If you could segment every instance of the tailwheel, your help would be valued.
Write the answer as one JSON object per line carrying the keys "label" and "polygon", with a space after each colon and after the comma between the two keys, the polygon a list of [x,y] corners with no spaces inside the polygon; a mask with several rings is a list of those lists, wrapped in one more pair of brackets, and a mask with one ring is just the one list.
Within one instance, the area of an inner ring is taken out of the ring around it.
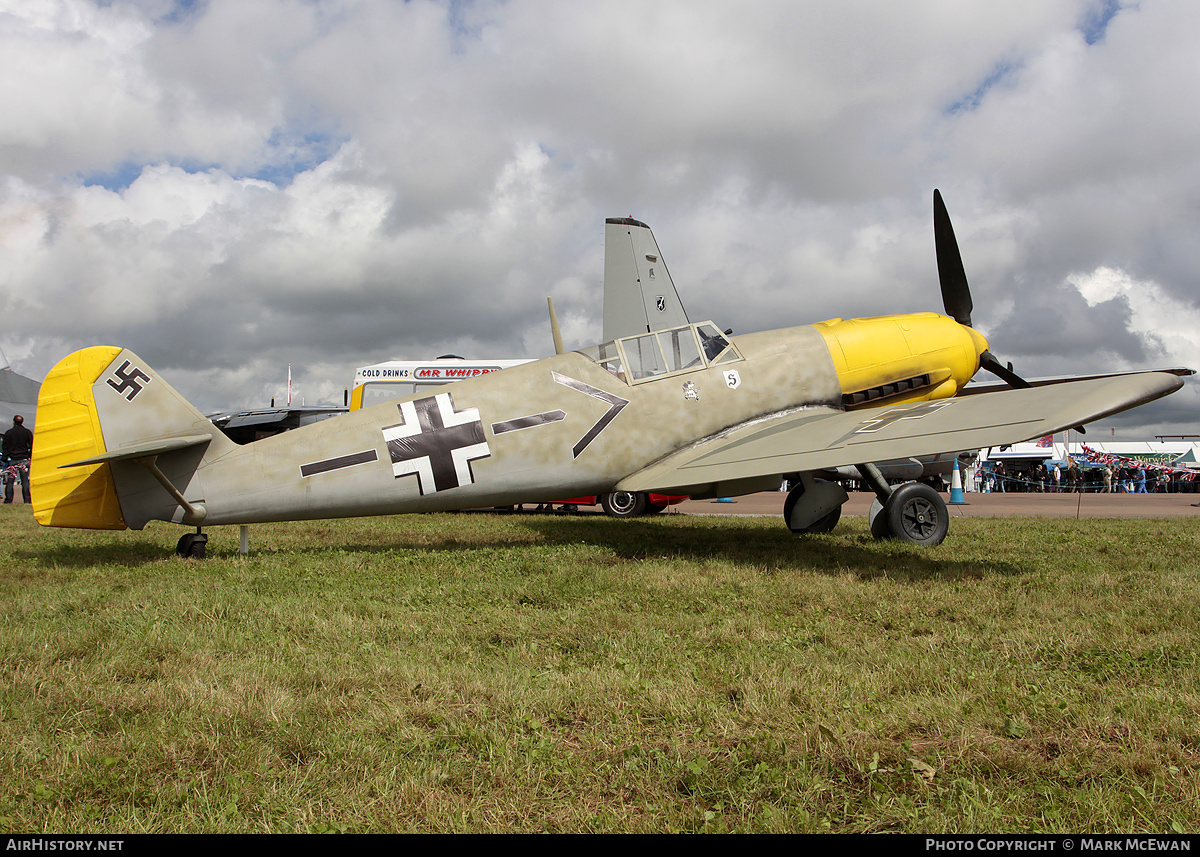
{"label": "tailwheel", "polygon": [[783,509],[785,522],[792,532],[798,534],[810,534],[831,532],[840,520],[841,507],[848,497],[840,485],[823,480],[805,477],[788,494]]}
{"label": "tailwheel", "polygon": [[884,503],[873,503],[871,513],[871,533],[876,539],[893,538],[924,546],[935,546],[943,541],[948,531],[948,509],[940,494],[928,486],[915,482],[909,482],[895,488]]}
{"label": "tailwheel", "polygon": [[176,552],[180,557],[202,559],[206,557],[206,551],[207,535],[203,533],[197,527],[197,532],[184,534],[177,542]]}

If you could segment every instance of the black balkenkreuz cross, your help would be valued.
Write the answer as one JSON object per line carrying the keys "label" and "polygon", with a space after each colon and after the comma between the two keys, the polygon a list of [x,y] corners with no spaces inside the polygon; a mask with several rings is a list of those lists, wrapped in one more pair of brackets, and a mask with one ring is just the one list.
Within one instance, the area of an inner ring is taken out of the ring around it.
{"label": "black balkenkreuz cross", "polygon": [[460,412],[455,411],[450,394],[445,393],[398,405],[404,423],[382,429],[396,477],[417,474],[419,491],[423,495],[474,483],[470,462],[490,456],[478,410],[471,407]]}
{"label": "black balkenkreuz cross", "polygon": [[911,407],[902,407],[880,412],[876,412],[861,423],[854,433],[871,433],[879,431],[901,420],[921,419],[952,404],[954,400],[935,400],[920,403]]}

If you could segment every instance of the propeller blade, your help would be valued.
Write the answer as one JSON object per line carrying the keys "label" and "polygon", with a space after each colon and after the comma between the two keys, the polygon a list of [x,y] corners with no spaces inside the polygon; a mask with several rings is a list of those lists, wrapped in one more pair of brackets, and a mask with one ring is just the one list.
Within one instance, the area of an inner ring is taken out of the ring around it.
{"label": "propeller blade", "polygon": [[1016,374],[1012,369],[1011,364],[1007,366],[1001,363],[997,357],[989,351],[985,350],[980,355],[980,367],[998,376],[1014,388],[1030,388],[1032,385]]}
{"label": "propeller blade", "polygon": [[965,326],[971,326],[971,314],[973,305],[961,256],[950,219],[939,190],[934,190],[934,225],[936,256],[944,307],[948,315]]}
{"label": "propeller blade", "polygon": [[[964,326],[972,327],[971,315],[973,304],[960,252],[949,215],[939,190],[934,189],[934,226],[937,263],[944,307],[948,315]],[[1005,365],[987,349],[980,354],[980,367],[1002,379],[1011,387],[1016,389],[1027,388],[1033,386],[1015,373],[1011,363]],[[1076,430],[1083,434],[1084,426],[1077,426]]]}

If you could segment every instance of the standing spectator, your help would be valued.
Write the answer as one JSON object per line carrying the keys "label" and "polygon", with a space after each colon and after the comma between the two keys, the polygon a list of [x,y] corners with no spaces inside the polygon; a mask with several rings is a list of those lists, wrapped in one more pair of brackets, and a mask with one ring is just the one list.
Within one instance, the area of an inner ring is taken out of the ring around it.
{"label": "standing spectator", "polygon": [[8,470],[4,490],[4,504],[13,503],[15,482],[19,479],[22,486],[22,493],[25,503],[30,503],[29,468],[33,438],[32,432],[24,427],[22,415],[15,415],[13,419],[13,426],[3,434],[3,456],[0,462]]}

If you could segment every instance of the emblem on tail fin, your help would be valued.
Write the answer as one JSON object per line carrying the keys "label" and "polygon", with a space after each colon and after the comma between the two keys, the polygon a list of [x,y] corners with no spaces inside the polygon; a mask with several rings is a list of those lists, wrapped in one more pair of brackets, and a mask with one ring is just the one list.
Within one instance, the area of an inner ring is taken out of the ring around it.
{"label": "emblem on tail fin", "polygon": [[119,394],[123,395],[131,403],[142,390],[145,383],[150,383],[151,377],[137,367],[132,365],[127,359],[120,367],[113,372],[114,377],[106,378],[106,383]]}

